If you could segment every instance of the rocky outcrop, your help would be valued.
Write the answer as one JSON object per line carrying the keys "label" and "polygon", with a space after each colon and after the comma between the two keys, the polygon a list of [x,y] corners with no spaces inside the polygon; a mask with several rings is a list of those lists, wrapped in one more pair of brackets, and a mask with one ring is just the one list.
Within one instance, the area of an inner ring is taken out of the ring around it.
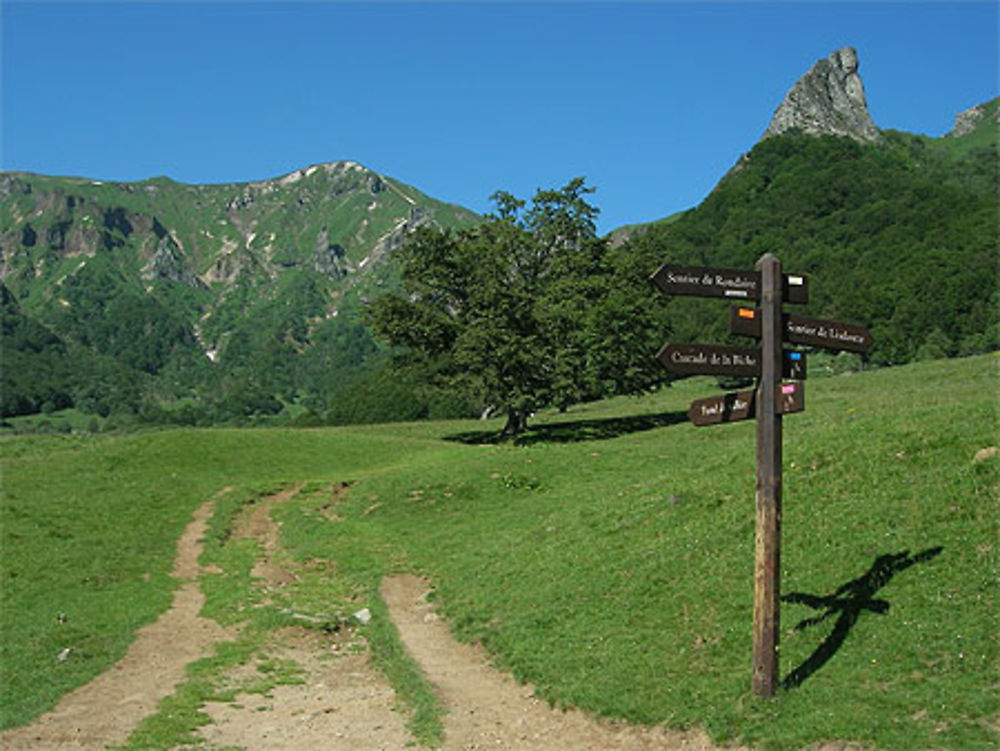
{"label": "rocky outcrop", "polygon": [[[158,238],[155,249],[147,262],[141,270],[141,278],[148,281],[159,280],[177,282],[196,288],[203,287],[203,283],[188,267],[183,250],[171,233],[164,231],[155,233]],[[162,228],[158,221],[154,219],[154,228]]]}
{"label": "rocky outcrop", "polygon": [[407,219],[399,221],[393,229],[379,239],[369,256],[373,260],[379,260],[385,255],[401,247],[405,241],[407,235],[422,226],[432,223],[432,216],[423,208],[419,206],[411,206],[408,215]]}
{"label": "rocky outcrop", "polygon": [[859,64],[857,52],[851,47],[844,47],[816,63],[791,89],[775,112],[764,138],[776,135],[795,129],[813,135],[830,135],[847,136],[859,141],[868,142],[879,140],[880,134],[868,110],[862,81],[858,73]]}
{"label": "rocky outcrop", "polygon": [[341,279],[346,275],[345,256],[345,249],[338,244],[330,242],[328,229],[324,226],[319,233],[314,250],[314,267],[316,271],[334,279]]}
{"label": "rocky outcrop", "polygon": [[980,127],[989,116],[990,110],[992,109],[992,119],[994,123],[1000,123],[1000,108],[995,100],[965,110],[955,117],[955,124],[952,130],[947,133],[945,137],[954,138],[967,135]]}
{"label": "rocky outcrop", "polygon": [[31,185],[22,180],[14,173],[10,173],[0,176],[0,200],[15,194],[30,195],[32,191]]}
{"label": "rocky outcrop", "polygon": [[245,186],[242,192],[232,198],[227,202],[226,209],[230,213],[247,210],[255,203],[255,197],[249,185]]}

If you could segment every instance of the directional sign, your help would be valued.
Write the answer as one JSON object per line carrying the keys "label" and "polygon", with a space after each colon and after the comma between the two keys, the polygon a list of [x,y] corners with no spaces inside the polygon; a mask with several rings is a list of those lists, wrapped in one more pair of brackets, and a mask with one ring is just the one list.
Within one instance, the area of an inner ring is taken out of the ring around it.
{"label": "directional sign", "polygon": [[[754,348],[742,348],[708,344],[666,344],[656,356],[667,371],[680,375],[695,375],[700,374],[757,377],[761,372],[760,351]],[[782,377],[800,380],[806,379],[806,360],[805,353],[788,350],[784,353]]]}
{"label": "directional sign", "polygon": [[777,396],[778,411],[782,414],[789,414],[804,411],[805,406],[804,389],[804,384],[800,383],[785,383],[780,385]]}
{"label": "directional sign", "polygon": [[742,376],[757,376],[760,371],[760,361],[759,350],[752,348],[738,348],[720,345],[702,344],[668,344],[660,350],[657,356],[663,366],[670,372],[682,375],[707,374]]}
{"label": "directional sign", "polygon": [[[864,327],[827,320],[816,319],[795,315],[783,315],[783,340],[793,343],[822,347],[827,349],[866,352],[872,347],[873,340],[869,331]],[[760,312],[754,308],[732,306],[730,310],[730,333],[755,337],[761,337]]]}
{"label": "directional sign", "polygon": [[693,401],[687,413],[689,419],[696,426],[707,426],[750,419],[754,416],[755,393],[752,389],[738,392],[723,394]]}
{"label": "directional sign", "polygon": [[783,368],[782,377],[800,381],[805,380],[807,376],[806,359],[805,353],[794,350],[783,350]]}
{"label": "directional sign", "polygon": [[[694,426],[707,426],[755,418],[756,393],[753,389],[694,400],[687,414]],[[788,414],[804,411],[804,383],[788,383],[778,385],[776,404],[779,414]]]}
{"label": "directional sign", "polygon": [[706,267],[699,267],[664,264],[652,275],[651,280],[665,295],[688,295],[708,297],[727,297],[749,299],[759,299],[760,272]]}
{"label": "directional sign", "polygon": [[[672,264],[664,264],[649,278],[663,294],[760,300],[761,277],[759,271],[750,271],[721,268],[688,266]],[[782,298],[787,303],[808,303],[808,279],[800,275],[784,275]]]}
{"label": "directional sign", "polygon": [[801,275],[793,275],[787,274],[782,276],[782,301],[794,304],[805,304],[809,302],[808,293],[808,278]]}
{"label": "directional sign", "polygon": [[863,327],[844,323],[789,315],[785,324],[785,337],[787,341],[838,350],[847,350],[857,352],[867,352],[873,346],[873,340],[869,330]]}
{"label": "directional sign", "polygon": [[[681,375],[707,374],[757,377],[757,388],[693,401],[687,415],[696,426],[726,423],[755,417],[756,469],[752,689],[758,696],[773,697],[778,689],[778,658],[780,595],[780,539],[782,495],[782,415],[804,410],[805,353],[783,348],[783,342],[866,353],[874,343],[869,331],[861,326],[783,314],[783,303],[808,303],[808,281],[804,276],[784,275],[779,259],[770,253],[763,254],[752,271],[664,264],[649,278],[663,294],[719,298],[757,303],[758,308],[735,306],[730,309],[730,332],[760,339],[759,349],[703,344],[666,344],[656,356],[668,371]],[[797,382],[782,382],[789,377]]]}

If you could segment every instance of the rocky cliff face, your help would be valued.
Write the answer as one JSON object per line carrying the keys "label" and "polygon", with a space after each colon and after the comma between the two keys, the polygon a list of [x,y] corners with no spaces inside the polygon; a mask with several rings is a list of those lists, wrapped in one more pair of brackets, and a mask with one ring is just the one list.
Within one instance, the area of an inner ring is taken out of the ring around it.
{"label": "rocky cliff face", "polygon": [[859,141],[868,142],[880,140],[880,133],[868,111],[863,84],[858,73],[859,63],[856,49],[845,46],[817,62],[791,89],[775,112],[770,124],[763,137],[767,138],[794,129],[813,135],[832,135],[847,136]]}
{"label": "rocky cliff face", "polygon": [[963,111],[956,115],[954,128],[944,137],[951,138],[957,138],[970,134],[992,118],[992,123],[1000,123],[1000,109],[997,105],[997,100],[993,100]]}

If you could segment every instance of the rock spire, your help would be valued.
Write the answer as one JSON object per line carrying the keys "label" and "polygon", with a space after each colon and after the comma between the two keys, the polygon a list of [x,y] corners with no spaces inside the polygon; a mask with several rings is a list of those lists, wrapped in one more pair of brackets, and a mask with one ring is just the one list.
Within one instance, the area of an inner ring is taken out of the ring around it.
{"label": "rock spire", "polygon": [[859,62],[856,50],[851,47],[844,47],[815,63],[787,94],[775,112],[764,138],[780,134],[792,129],[799,129],[808,134],[848,136],[859,141],[877,141],[881,136],[868,111],[863,84],[858,73]]}

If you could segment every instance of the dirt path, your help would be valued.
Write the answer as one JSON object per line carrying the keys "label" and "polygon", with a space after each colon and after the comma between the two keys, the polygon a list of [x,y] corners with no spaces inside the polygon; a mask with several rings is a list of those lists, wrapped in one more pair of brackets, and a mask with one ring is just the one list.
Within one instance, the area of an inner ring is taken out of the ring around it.
{"label": "dirt path", "polygon": [[366,653],[352,654],[349,648],[336,644],[332,638],[314,631],[292,630],[282,634],[283,647],[268,653],[280,659],[292,659],[303,668],[303,684],[275,687],[265,696],[254,694],[239,695],[233,704],[209,703],[202,710],[212,718],[212,724],[201,728],[200,734],[212,748],[242,748],[251,751],[325,751],[329,749],[350,749],[354,751],[401,751],[411,744],[412,739],[405,727],[405,717],[397,712],[395,694],[383,676],[372,669]]}
{"label": "dirt path", "polygon": [[184,582],[176,591],[170,608],[153,623],[142,628],[123,658],[110,669],[87,684],[64,696],[53,710],[41,716],[29,725],[5,731],[0,737],[0,746],[7,751],[69,751],[102,749],[109,745],[122,744],[142,718],[153,711],[160,700],[171,693],[182,677],[187,664],[208,655],[216,642],[232,638],[233,634],[210,620],[198,616],[205,599],[197,583],[201,542],[214,504],[210,499],[198,509],[179,541],[172,575]]}
{"label": "dirt path", "polygon": [[[302,669],[302,684],[278,686],[266,694],[239,694],[233,703],[209,703],[202,709],[214,721],[198,732],[211,747],[239,747],[251,751],[315,751],[344,748],[359,751],[393,751],[407,748],[413,741],[405,727],[405,718],[397,712],[395,694],[385,678],[371,667],[364,642],[348,629],[335,635],[295,628],[283,630],[273,639],[268,651],[269,657],[295,661]],[[234,523],[233,537],[255,537],[263,552],[250,573],[267,589],[278,589],[295,580],[295,574],[280,558],[280,529],[270,515],[275,505],[289,502],[299,493],[299,485],[258,501]],[[343,485],[334,490],[336,496],[344,491]]]}
{"label": "dirt path", "polygon": [[561,712],[532,697],[532,687],[517,684],[511,676],[493,670],[483,649],[456,642],[446,625],[427,603],[428,584],[415,576],[398,576],[384,580],[381,592],[407,649],[439,691],[448,711],[445,721],[445,751],[484,751],[489,748],[516,751],[710,751],[716,748],[702,733],[683,733],[597,721],[579,711]]}
{"label": "dirt path", "polygon": [[[716,751],[708,739],[701,733],[681,733],[597,721],[578,711],[561,712],[532,697],[532,689],[493,669],[483,649],[458,643],[427,602],[428,583],[411,575],[386,578],[380,590],[406,647],[439,692],[446,709],[444,751]],[[265,694],[243,692],[231,703],[210,703],[202,709],[213,721],[199,731],[208,749],[237,747],[252,751],[316,751],[335,748],[356,751],[398,751],[413,746],[392,690],[384,677],[370,666],[365,640],[350,629],[330,634],[299,628],[279,630],[267,650],[269,658],[295,661],[301,668],[302,684],[277,686]],[[64,697],[54,709],[27,726],[0,733],[0,748],[9,751],[94,751],[125,742],[131,732],[184,677],[185,665],[210,654],[215,643],[234,638],[235,633],[197,615],[205,601],[198,584],[201,543],[214,505],[211,499],[199,508],[180,539],[172,575],[182,581],[171,606],[157,621],[141,629],[123,659],[102,675]],[[280,588],[295,580],[295,570],[280,552],[280,530],[270,516],[274,504],[292,501],[300,488],[295,487],[255,503],[234,525],[233,536],[256,537],[264,552],[252,571],[263,587]],[[226,678],[234,688],[252,682],[258,666],[248,663]]]}

